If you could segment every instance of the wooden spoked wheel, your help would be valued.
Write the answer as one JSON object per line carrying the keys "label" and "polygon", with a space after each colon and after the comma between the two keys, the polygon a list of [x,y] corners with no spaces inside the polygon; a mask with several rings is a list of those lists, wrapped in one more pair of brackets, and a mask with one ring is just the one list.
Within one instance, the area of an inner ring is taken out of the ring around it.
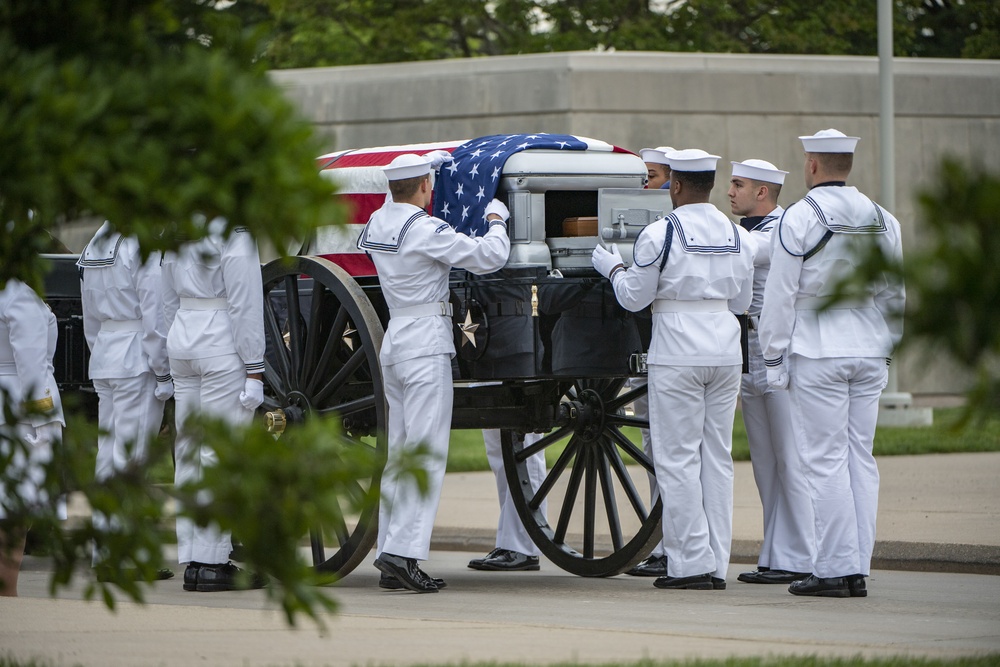
{"label": "wooden spoked wheel", "polygon": [[[564,570],[582,576],[598,577],[619,574],[642,560],[660,539],[661,502],[649,503],[648,475],[654,474],[652,460],[643,450],[640,429],[648,429],[648,417],[643,410],[630,410],[634,401],[644,399],[647,391],[645,384],[624,390],[626,379],[587,379],[567,383],[559,408],[561,426],[546,434],[533,444],[526,445],[510,431],[502,431],[501,438],[506,474],[515,505],[526,530],[544,555]],[[532,484],[527,463],[529,456],[551,449],[561,450],[540,484]],[[542,511],[543,501],[547,501],[547,515]]]}
{"label": "wooden spoked wheel", "polygon": [[350,482],[344,493],[352,500],[364,499],[364,510],[357,512],[344,507],[310,532],[313,563],[319,570],[345,575],[365,558],[376,541],[379,483],[386,452],[387,412],[378,357],[384,331],[372,304],[353,278],[337,265],[317,257],[297,257],[273,261],[263,268],[265,336],[265,399],[261,409],[271,412],[282,410],[291,429],[296,423],[315,415],[336,418],[341,428],[340,436],[348,446],[370,448],[375,463],[370,478]]}

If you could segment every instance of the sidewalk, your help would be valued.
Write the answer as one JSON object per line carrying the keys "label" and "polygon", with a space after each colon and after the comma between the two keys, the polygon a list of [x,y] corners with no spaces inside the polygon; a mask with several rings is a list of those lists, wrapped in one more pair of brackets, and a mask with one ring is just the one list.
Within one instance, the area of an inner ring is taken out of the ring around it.
{"label": "sidewalk", "polygon": [[539,665],[627,663],[642,660],[786,656],[901,656],[943,658],[1000,653],[1000,577],[983,575],[1000,573],[1000,453],[889,457],[878,460],[882,478],[876,558],[867,597],[836,600],[791,596],[784,587],[738,584],[739,563],[753,564],[761,535],[760,507],[748,462],[736,464],[733,562],[725,591],[660,591],[648,579],[634,577],[584,578],[562,571],[544,558],[540,572],[479,572],[466,568],[466,562],[492,548],[498,509],[491,473],[447,475],[427,571],[448,581],[448,589],[432,596],[379,590],[377,573],[368,560],[328,591],[340,604],[336,615],[322,614],[329,630],[321,634],[307,618],[291,629],[265,591],[187,593],[177,578],[144,588],[145,606],[119,600],[119,613],[110,612],[98,601],[84,602],[82,578],[50,600],[47,559],[27,557],[20,579],[20,598],[0,598],[0,657],[40,658],[57,667],[188,667],[192,664],[235,667],[392,665],[398,667],[479,662]]}
{"label": "sidewalk", "polygon": [[[881,480],[876,542],[873,568],[993,574],[1000,574],[1000,467],[1000,452],[882,457],[878,459]],[[432,549],[486,552],[493,548],[499,510],[493,473],[453,473],[446,476],[433,536]],[[736,462],[735,467],[734,512],[732,562],[755,564],[763,535],[761,505],[749,462]]]}

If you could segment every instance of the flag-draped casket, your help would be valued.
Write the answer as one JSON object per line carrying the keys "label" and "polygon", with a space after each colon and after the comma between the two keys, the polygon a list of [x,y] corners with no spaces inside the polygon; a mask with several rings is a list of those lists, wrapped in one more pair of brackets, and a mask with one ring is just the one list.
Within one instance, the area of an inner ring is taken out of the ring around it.
{"label": "flag-draped casket", "polygon": [[336,184],[339,198],[347,205],[347,224],[320,229],[307,252],[325,256],[365,283],[375,276],[374,264],[355,244],[362,226],[385,201],[388,188],[382,168],[400,154],[448,150],[454,158],[436,174],[431,213],[462,232],[474,236],[484,233],[485,206],[496,196],[510,208],[511,257],[504,271],[483,278],[455,270],[451,283],[460,374],[463,379],[499,379],[556,376],[627,375],[630,356],[645,349],[640,334],[649,324],[618,307],[608,282],[593,271],[589,258],[597,242],[616,243],[628,262],[635,237],[647,223],[671,210],[667,192],[644,190],[646,168],[638,156],[603,142],[582,137],[538,133],[529,135],[495,135],[469,140],[403,145],[333,152],[318,159],[323,174]]}

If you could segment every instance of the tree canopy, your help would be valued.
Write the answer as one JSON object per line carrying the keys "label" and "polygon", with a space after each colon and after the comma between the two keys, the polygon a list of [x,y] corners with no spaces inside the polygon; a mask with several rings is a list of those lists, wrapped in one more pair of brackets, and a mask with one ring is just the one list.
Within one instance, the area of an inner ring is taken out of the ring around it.
{"label": "tree canopy", "polygon": [[[451,0],[242,0],[258,4],[254,16],[266,33],[261,59],[273,68],[313,67],[576,50],[605,50],[856,55],[877,54],[877,4],[871,0],[466,0],[458,3]],[[894,44],[896,56],[986,58],[1000,58],[1000,5],[990,0],[894,0]]]}
{"label": "tree canopy", "polygon": [[42,266],[37,254],[47,248],[45,230],[83,215],[110,219],[120,231],[136,235],[144,251],[175,247],[181,239],[201,236],[198,219],[222,216],[233,226],[249,227],[256,237],[282,247],[290,237],[303,238],[321,221],[330,222],[331,186],[319,176],[313,160],[321,151],[309,124],[297,116],[292,105],[267,78],[264,64],[254,60],[260,46],[249,26],[248,2],[241,15],[216,10],[215,3],[189,0],[0,0],[0,197],[0,218],[6,230],[0,237],[0,284],[16,276],[37,287]]}

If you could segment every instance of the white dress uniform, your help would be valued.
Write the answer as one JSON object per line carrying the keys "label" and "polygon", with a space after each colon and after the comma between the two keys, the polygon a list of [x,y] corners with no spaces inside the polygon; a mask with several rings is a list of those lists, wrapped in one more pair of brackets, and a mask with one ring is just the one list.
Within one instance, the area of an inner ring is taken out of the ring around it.
{"label": "white dress uniform", "polygon": [[747,231],[738,227],[710,203],[684,205],[646,227],[635,241],[633,267],[612,273],[611,278],[619,303],[631,312],[653,305],[653,333],[648,355],[649,411],[654,463],[660,494],[664,498],[663,529],[669,577],[687,577],[711,573],[713,577],[725,578],[729,561],[732,527],[733,469],[731,454],[732,427],[739,388],[741,364],[740,327],[733,313],[743,313],[751,302],[754,243]]}
{"label": "white dress uniform", "polygon": [[[211,447],[202,445],[183,426],[190,414],[199,413],[223,419],[235,426],[249,424],[255,411],[245,407],[239,398],[249,374],[262,373],[265,344],[263,325],[263,286],[257,245],[246,228],[237,228],[226,238],[221,237],[225,222],[217,218],[208,224],[209,235],[199,241],[186,244],[177,252],[164,254],[162,265],[164,312],[168,328],[167,351],[175,387],[177,438],[175,448],[175,483],[179,485],[201,478],[203,468],[214,465],[218,459]],[[227,563],[231,548],[230,535],[214,527],[198,528],[189,518],[177,517],[178,561],[211,564]]]}
{"label": "white dress uniform", "polygon": [[763,510],[763,541],[758,561],[761,568],[799,573],[811,573],[813,514],[792,428],[790,400],[786,391],[769,387],[759,336],[760,317],[764,296],[765,282],[770,268],[770,237],[784,209],[778,206],[749,229],[758,246],[754,261],[753,297],[748,313],[748,373],[743,375],[741,386],[742,412],[748,438],[752,467]]}
{"label": "white dress uniform", "polygon": [[[489,465],[495,476],[500,508],[495,547],[512,551],[531,556],[539,556],[540,552],[528,534],[517,512],[507,480],[501,446],[501,432],[497,429],[483,429],[484,442]],[[526,460],[530,482],[533,492],[537,491],[546,476],[546,464],[544,452],[538,452]],[[527,433],[524,437],[524,446],[529,447],[542,438],[543,434]],[[547,500],[544,500],[540,509],[544,515],[547,511]]]}
{"label": "white dress uniform", "polygon": [[[160,253],[153,253],[143,263],[137,241],[114,231],[109,223],[105,222],[84,250],[78,263],[82,270],[81,288],[84,332],[91,352],[89,372],[99,398],[99,434],[95,478],[101,480],[123,468],[129,459],[144,459],[149,437],[159,429],[163,416],[164,402],[155,398],[156,383],[171,381],[166,349],[166,326],[164,321],[161,288]],[[126,446],[134,446],[132,453],[126,452]]]}
{"label": "white dress uniform", "polygon": [[839,280],[856,270],[859,249],[876,243],[886,255],[901,260],[900,226],[894,217],[853,187],[840,183],[816,185],[805,198],[787,209],[772,237],[771,260],[760,325],[760,340],[765,362],[772,369],[786,364],[795,435],[815,515],[815,551],[812,573],[821,578],[868,575],[874,542],[879,475],[872,451],[879,397],[887,381],[887,361],[902,335],[903,284],[882,279],[870,285],[868,293],[821,311]]}
{"label": "white dress uniform", "polygon": [[[426,561],[444,475],[449,440],[453,399],[451,360],[455,353],[449,298],[449,272],[452,266],[480,274],[495,272],[506,264],[510,245],[504,224],[494,224],[483,237],[473,238],[457,232],[446,222],[433,217],[415,205],[388,201],[366,223],[356,246],[369,253],[377,269],[383,294],[390,311],[390,319],[379,354],[389,412],[388,435],[389,459],[382,480],[377,555],[386,554]],[[430,453],[425,462],[428,490],[422,495],[411,477],[400,478],[393,461],[401,452],[412,450],[422,443]]]}
{"label": "white dress uniform", "polygon": [[[54,376],[53,358],[58,335],[55,315],[32,289],[20,281],[11,278],[0,292],[0,399],[16,415],[26,409],[32,413],[18,416],[13,431],[29,445],[27,457],[16,450],[7,474],[21,480],[14,492],[25,504],[46,501],[42,488],[44,481],[44,465],[51,459],[54,440],[61,437],[61,427],[65,426],[60,396]],[[0,498],[7,498],[9,490],[0,485]],[[6,409],[0,416],[0,425],[6,426]],[[0,447],[7,449],[12,443],[0,440]],[[7,514],[0,505],[0,519]],[[65,512],[65,506],[59,506],[60,516]]]}

